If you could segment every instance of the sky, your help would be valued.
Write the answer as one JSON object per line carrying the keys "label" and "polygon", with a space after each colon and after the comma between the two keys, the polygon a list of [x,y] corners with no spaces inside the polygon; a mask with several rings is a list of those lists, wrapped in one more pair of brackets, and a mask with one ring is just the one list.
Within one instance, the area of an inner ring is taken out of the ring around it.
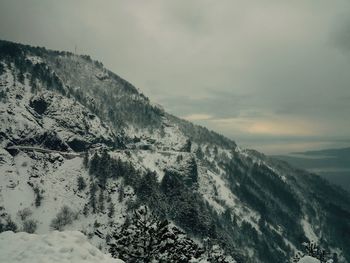
{"label": "sky", "polygon": [[276,154],[333,147],[345,147],[350,145],[350,0],[319,0],[297,1],[269,0],[175,0],[122,1],[118,0],[59,0],[0,0],[0,39],[47,47],[51,49],[74,51],[76,45],[78,54],[87,54],[133,84],[153,101],[162,105],[168,112],[219,132],[235,140],[239,145],[256,149],[269,154]]}

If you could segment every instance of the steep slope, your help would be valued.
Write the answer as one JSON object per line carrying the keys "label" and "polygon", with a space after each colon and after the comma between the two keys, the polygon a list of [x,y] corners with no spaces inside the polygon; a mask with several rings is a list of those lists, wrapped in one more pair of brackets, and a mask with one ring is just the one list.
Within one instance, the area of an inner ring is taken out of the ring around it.
{"label": "steep slope", "polygon": [[24,221],[16,214],[24,208],[30,208],[32,219],[38,222],[37,232],[48,232],[52,220],[63,205],[68,205],[74,214],[72,222],[61,228],[82,230],[92,238],[92,242],[106,250],[111,233],[120,226],[133,208],[145,203],[161,218],[167,218],[187,232],[200,240],[206,237],[219,244],[239,262],[283,262],[292,255],[302,242],[315,239],[340,254],[340,260],[346,262],[350,260],[350,198],[348,194],[329,184],[317,176],[293,168],[282,162],[276,161],[256,152],[241,149],[232,141],[216,133],[172,116],[154,104],[134,87],[87,56],[78,56],[65,52],[50,51],[2,41],[0,45],[1,148],[0,171],[0,201],[5,227],[13,221],[19,225],[24,225]]}

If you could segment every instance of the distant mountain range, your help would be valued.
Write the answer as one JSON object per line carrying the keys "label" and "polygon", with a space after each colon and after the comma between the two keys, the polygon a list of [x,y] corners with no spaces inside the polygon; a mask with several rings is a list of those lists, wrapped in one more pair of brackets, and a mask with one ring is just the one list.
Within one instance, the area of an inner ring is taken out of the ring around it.
{"label": "distant mountain range", "polygon": [[327,149],[315,151],[296,152],[288,155],[278,155],[272,156],[275,158],[286,161],[294,166],[305,169],[311,172],[318,174],[329,181],[345,189],[350,192],[350,147],[345,148],[335,149]]}

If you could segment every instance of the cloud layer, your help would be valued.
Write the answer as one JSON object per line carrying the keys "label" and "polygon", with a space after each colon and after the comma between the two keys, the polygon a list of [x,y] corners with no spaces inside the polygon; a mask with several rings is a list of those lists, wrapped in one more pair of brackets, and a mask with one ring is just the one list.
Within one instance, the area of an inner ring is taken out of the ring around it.
{"label": "cloud layer", "polygon": [[173,113],[216,130],[240,142],[262,140],[267,137],[301,140],[315,138],[332,141],[350,138],[350,29],[350,2],[346,0],[282,1],[269,0],[237,1],[228,0],[216,1],[211,0],[173,1],[168,0],[130,1],[108,0],[104,1],[80,0],[74,1],[0,0],[0,38],[58,49],[71,50],[77,45],[79,53],[86,53],[101,61],[108,67],[137,86],[147,95]]}

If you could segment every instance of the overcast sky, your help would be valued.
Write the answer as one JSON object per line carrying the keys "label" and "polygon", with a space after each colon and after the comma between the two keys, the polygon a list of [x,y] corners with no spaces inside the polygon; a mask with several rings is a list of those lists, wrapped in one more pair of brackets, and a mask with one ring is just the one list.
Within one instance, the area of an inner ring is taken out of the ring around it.
{"label": "overcast sky", "polygon": [[87,54],[100,61],[106,66],[135,85],[155,102],[162,104],[167,111],[224,134],[241,144],[269,153],[282,153],[297,150],[350,146],[350,0],[331,0],[288,1],[276,0],[199,0],[119,1],[59,0],[0,0],[0,38],[54,49],[74,51],[74,45],[78,46],[78,53]]}

